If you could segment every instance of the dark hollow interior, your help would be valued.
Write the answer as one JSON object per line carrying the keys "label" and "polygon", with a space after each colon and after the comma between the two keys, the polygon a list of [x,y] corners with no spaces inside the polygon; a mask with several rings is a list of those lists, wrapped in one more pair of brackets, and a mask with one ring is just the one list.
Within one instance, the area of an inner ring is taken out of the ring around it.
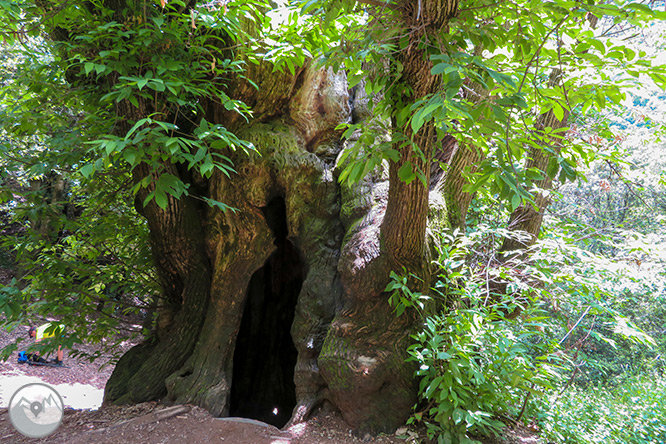
{"label": "dark hollow interior", "polygon": [[275,198],[263,209],[265,218],[275,237],[276,250],[262,267],[250,278],[243,315],[236,343],[230,403],[230,415],[255,419],[280,427],[287,423],[296,404],[294,377],[297,354],[290,331],[294,318],[295,308],[304,277],[303,265],[297,250],[287,238],[288,230],[284,198]]}

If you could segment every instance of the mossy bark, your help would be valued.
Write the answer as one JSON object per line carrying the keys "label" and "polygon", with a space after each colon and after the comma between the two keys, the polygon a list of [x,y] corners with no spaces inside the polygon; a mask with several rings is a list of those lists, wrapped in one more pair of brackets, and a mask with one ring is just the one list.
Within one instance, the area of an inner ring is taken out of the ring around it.
{"label": "mossy bark", "polygon": [[[257,146],[258,154],[227,152],[238,173],[229,178],[218,171],[206,179],[165,157],[153,156],[150,164],[132,165],[135,185],[154,175],[167,173],[187,184],[189,194],[178,199],[170,197],[164,210],[153,202],[142,204],[155,185],[139,190],[136,207],[149,224],[155,266],[163,289],[157,323],[151,337],[122,356],[104,390],[106,403],[139,402],[156,399],[201,405],[216,415],[229,415],[234,372],[234,358],[252,278],[278,250],[276,244],[289,241],[289,254],[298,256],[300,286],[295,307],[293,313],[290,334],[297,356],[293,371],[296,403],[290,416],[293,422],[301,421],[323,400],[331,401],[353,427],[363,432],[392,431],[406,420],[418,394],[412,367],[404,362],[410,333],[417,323],[413,316],[395,317],[384,293],[391,272],[404,268],[427,279],[429,267],[426,237],[431,191],[429,185],[430,163],[436,142],[434,126],[429,122],[416,135],[404,129],[420,151],[396,144],[401,160],[378,170],[357,187],[339,187],[334,164],[343,147],[339,125],[350,122],[354,115],[344,74],[307,66],[290,73],[273,72],[273,66],[249,64],[244,79],[210,78],[211,82],[225,82],[224,90],[253,109],[251,122],[224,107],[218,96],[198,100],[196,110],[174,110],[157,95],[149,99],[135,94],[135,105],[124,99],[114,103],[118,120],[113,131],[124,138],[132,124],[151,115],[176,124],[181,134],[191,133],[201,110],[209,122],[220,124]],[[430,74],[431,65],[423,44],[433,41],[457,8],[457,0],[397,1],[395,16],[410,38],[409,49],[400,52],[403,85],[412,103],[438,90],[438,80]],[[145,6],[121,0],[103,1],[116,22],[130,26],[140,16],[149,21]],[[266,210],[276,198],[284,201],[286,236],[277,236]],[[109,92],[116,87],[117,75],[91,77],[78,83]],[[401,182],[397,171],[408,162],[425,176],[425,181]],[[215,199],[235,209],[227,212],[204,205],[204,198]],[[66,41],[73,37],[60,27],[52,32],[55,40]],[[359,103],[357,117],[368,110]],[[108,19],[92,7],[90,13]],[[186,1],[184,11],[196,4]],[[67,73],[74,82],[78,73]]]}
{"label": "mossy bark", "polygon": [[[230,178],[219,173],[206,183],[206,195],[236,209],[225,212],[206,206],[189,208],[192,220],[181,226],[168,222],[193,202],[187,198],[170,202],[164,212],[152,204],[142,211],[150,224],[156,265],[162,277],[166,307],[160,312],[156,333],[150,341],[135,348],[119,361],[106,389],[106,402],[134,402],[162,398],[174,402],[199,404],[217,415],[228,415],[233,371],[233,357],[251,277],[276,250],[276,237],[263,210],[276,196],[284,199],[286,210],[287,238],[302,262],[305,273],[294,312],[290,335],[298,353],[294,371],[296,404],[293,420],[302,420],[325,396],[325,384],[320,376],[317,359],[332,318],[341,305],[341,288],[337,268],[344,231],[339,218],[339,188],[333,174],[335,159],[341,148],[340,133],[334,127],[349,120],[351,112],[344,75],[312,69],[301,74],[301,89],[281,88],[282,93],[292,97],[288,108],[278,117],[269,114],[247,126],[238,128],[239,135],[257,146],[258,154],[227,153],[234,161],[238,174]],[[296,84],[297,78],[282,83],[268,77],[267,82]],[[196,299],[189,293],[195,290],[200,299]],[[196,262],[196,271],[186,268]]]}
{"label": "mossy bark", "polygon": [[[394,149],[400,153],[400,159],[388,165],[388,177],[382,176],[369,187],[366,181],[361,187],[370,189],[373,196],[366,200],[350,195],[360,208],[349,208],[349,213],[362,215],[361,220],[347,221],[347,233],[339,265],[344,293],[344,308],[337,314],[330,328],[319,360],[331,399],[340,409],[346,421],[361,433],[393,432],[409,415],[417,400],[417,384],[414,377],[415,368],[406,362],[409,336],[416,328],[418,320],[412,312],[397,318],[388,303],[388,294],[384,291],[390,279],[390,272],[413,273],[424,280],[411,282],[416,291],[429,282],[429,252],[426,236],[429,212],[431,163],[437,142],[434,122],[426,122],[417,133],[407,124],[398,130],[413,144],[395,143]],[[436,41],[438,34],[458,8],[456,0],[427,0],[422,2],[398,2],[395,18],[408,33],[410,43],[398,56],[403,69],[397,81],[413,103],[436,92],[440,86],[438,78],[430,74],[432,65],[424,47],[426,40]],[[424,179],[405,182],[399,176],[400,169],[407,166]],[[397,104],[406,98],[394,98]]]}
{"label": "mossy bark", "polygon": [[[428,279],[429,263],[426,235],[429,213],[446,218],[446,210],[429,212],[429,201],[442,201],[438,187],[430,188],[430,163],[437,142],[431,122],[412,137],[424,156],[406,147],[399,147],[400,162],[383,166],[354,187],[337,184],[336,158],[345,147],[338,126],[364,114],[364,103],[351,103],[344,74],[308,67],[289,75],[258,68],[247,75],[260,86],[257,90],[240,80],[229,88],[254,109],[255,118],[248,124],[215,103],[204,104],[209,121],[223,124],[256,146],[258,154],[228,153],[238,173],[229,178],[220,173],[207,180],[173,169],[169,171],[186,181],[200,194],[235,208],[235,212],[197,205],[193,197],[171,200],[165,212],[152,204],[142,210],[150,226],[156,265],[162,280],[166,307],[160,313],[156,333],[150,342],[136,347],[120,360],[106,388],[106,402],[136,402],[160,398],[170,402],[198,404],[216,415],[229,415],[234,384],[234,356],[252,277],[276,251],[276,237],[265,210],[275,198],[284,199],[287,239],[302,263],[302,282],[293,315],[290,337],[297,352],[294,374],[296,404],[291,415],[291,422],[302,421],[321,401],[328,400],[339,409],[346,421],[359,432],[392,432],[407,419],[418,396],[413,366],[405,362],[409,336],[418,322],[412,314],[395,317],[385,292],[391,271],[407,270]],[[437,90],[439,84],[432,76],[425,52],[419,48],[422,30],[437,32],[455,10],[455,1],[425,1],[423,12],[401,3],[399,16],[415,31],[412,51],[405,51],[403,81],[415,100]],[[418,179],[408,184],[399,180],[398,169],[407,162],[425,174],[425,184]],[[430,20],[424,28],[416,15],[422,13]],[[137,181],[150,171],[137,170]],[[439,226],[448,222],[432,221]]]}

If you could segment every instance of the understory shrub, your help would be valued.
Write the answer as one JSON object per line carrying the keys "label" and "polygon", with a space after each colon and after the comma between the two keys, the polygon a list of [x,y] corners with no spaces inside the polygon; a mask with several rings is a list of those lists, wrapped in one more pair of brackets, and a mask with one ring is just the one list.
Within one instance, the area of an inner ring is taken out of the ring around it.
{"label": "understory shrub", "polygon": [[619,385],[613,386],[604,385],[588,386],[583,388],[574,386],[564,391],[559,397],[557,392],[546,400],[541,408],[540,423],[544,435],[552,441],[559,443],[592,444],[662,444],[666,442],[666,376],[657,373],[652,375],[644,374],[630,377]]}
{"label": "understory shrub", "polygon": [[425,423],[430,439],[437,437],[439,443],[467,443],[476,442],[469,436],[496,434],[505,425],[501,420],[519,420],[524,413],[531,396],[553,387],[552,381],[557,378],[555,360],[546,356],[551,346],[544,341],[535,347],[543,335],[537,330],[538,317],[528,315],[523,322],[515,323],[505,319],[502,313],[492,307],[477,306],[472,308],[456,309],[445,315],[434,315],[426,318],[424,329],[415,336],[416,342],[409,350],[410,358],[419,364],[420,392],[426,408],[415,416]]}
{"label": "understory shrub", "polygon": [[[449,237],[441,244],[454,246],[440,249],[438,281],[428,294],[412,291],[408,285],[418,277],[393,275],[387,290],[393,292],[389,300],[399,317],[408,309],[417,310],[423,321],[421,330],[413,335],[414,343],[408,348],[409,360],[417,363],[421,401],[409,423],[421,422],[425,425],[429,439],[437,439],[438,444],[475,443],[473,436],[498,434],[506,422],[514,422],[531,413],[531,400],[550,391],[559,377],[558,370],[564,362],[562,357],[553,353],[557,344],[547,332],[551,329],[549,317],[545,315],[539,293],[526,282],[519,282],[510,275],[513,264],[510,259],[492,268],[481,269],[471,260],[479,240],[460,235],[454,243]],[[488,288],[489,272],[506,284],[507,292],[492,291]],[[492,233],[489,228],[483,234]]]}

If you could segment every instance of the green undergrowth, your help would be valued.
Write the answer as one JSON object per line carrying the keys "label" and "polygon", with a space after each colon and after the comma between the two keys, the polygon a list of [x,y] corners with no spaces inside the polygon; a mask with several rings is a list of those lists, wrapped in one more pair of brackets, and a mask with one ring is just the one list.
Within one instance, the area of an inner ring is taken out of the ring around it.
{"label": "green undergrowth", "polygon": [[435,284],[426,292],[413,291],[409,286],[419,278],[394,274],[386,290],[391,292],[390,301],[399,317],[407,310],[416,310],[422,320],[421,328],[412,336],[413,342],[408,350],[409,360],[418,364],[416,375],[420,383],[420,400],[409,423],[420,423],[427,431],[428,438],[440,444],[471,444],[480,436],[502,435],[505,425],[538,424],[549,443],[609,443],[628,444],[666,443],[666,381],[664,377],[663,290],[664,278],[661,263],[645,264],[639,270],[628,262],[589,253],[566,239],[541,241],[533,247],[529,261],[522,256],[499,257],[497,250],[505,231],[488,227],[464,234],[442,233]]}
{"label": "green undergrowth", "polygon": [[542,407],[541,427],[545,436],[551,441],[559,443],[594,444],[600,443],[611,444],[660,444],[666,442],[666,376],[658,374],[648,375],[631,376],[617,386],[603,385],[589,386],[584,388],[576,387],[565,390],[560,397],[552,396]]}
{"label": "green undergrowth", "polygon": [[[439,252],[437,281],[427,294],[413,291],[409,288],[410,277],[394,274],[387,290],[393,292],[389,300],[399,317],[406,310],[417,310],[423,321],[421,330],[412,335],[414,343],[408,348],[409,360],[419,365],[416,374],[420,383],[420,400],[409,423],[421,423],[425,428],[429,439],[441,444],[469,444],[478,442],[472,437],[499,435],[506,423],[520,422],[533,414],[534,400],[553,390],[567,361],[554,352],[558,343],[547,332],[553,328],[537,291],[527,283],[516,283],[509,274],[515,265],[512,260],[494,264],[494,268],[482,268],[477,264],[488,264],[488,258],[478,261],[479,242],[476,235],[455,237],[442,232],[442,246]],[[486,277],[491,273],[511,287],[513,294],[509,296],[490,290]],[[488,227],[483,234],[493,233]]]}

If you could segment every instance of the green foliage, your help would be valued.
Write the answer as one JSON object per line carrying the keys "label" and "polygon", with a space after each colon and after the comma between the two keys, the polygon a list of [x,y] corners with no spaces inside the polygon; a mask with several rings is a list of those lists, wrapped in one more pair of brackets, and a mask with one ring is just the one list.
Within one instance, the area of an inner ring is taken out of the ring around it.
{"label": "green foliage", "polygon": [[617,386],[597,385],[585,388],[573,388],[566,391],[560,396],[556,394],[545,400],[539,419],[544,435],[555,442],[562,443],[594,444],[602,442],[612,444],[658,444],[666,441],[666,381],[662,374],[646,374],[630,377]]}
{"label": "green foliage", "polygon": [[[14,219],[24,228],[3,239],[2,247],[14,249],[18,279],[0,287],[0,312],[5,328],[13,329],[29,325],[37,325],[45,320],[57,319],[68,326],[64,336],[56,341],[44,341],[39,344],[40,351],[50,351],[59,344],[73,350],[83,341],[102,345],[100,352],[113,351],[121,343],[110,338],[111,331],[128,338],[142,333],[142,324],[149,327],[151,307],[158,304],[160,291],[153,268],[148,242],[147,228],[130,205],[132,200],[127,187],[114,194],[106,194],[103,190],[110,186],[122,186],[118,176],[100,176],[88,183],[70,186],[68,193],[62,196],[63,201],[51,202],[41,193],[31,193],[31,202],[13,207]],[[7,358],[16,347],[10,346],[1,351],[0,358]]]}
{"label": "green foliage", "polygon": [[[228,83],[243,77],[247,60],[258,60],[251,54],[259,45],[244,46],[260,28],[268,26],[264,2],[226,2],[227,8],[193,8],[187,2],[171,1],[161,5],[130,1],[127,8],[109,9],[110,2],[71,2],[53,3],[3,2],[0,6],[3,29],[0,110],[1,209],[11,215],[11,223],[20,228],[2,241],[17,262],[17,280],[2,286],[0,308],[6,329],[56,318],[69,326],[62,344],[69,347],[84,340],[115,346],[117,341],[108,341],[109,331],[133,336],[152,324],[152,309],[159,304],[160,291],[149,252],[147,227],[133,207],[136,194],[143,191],[139,209],[153,201],[165,210],[171,199],[189,195],[225,212],[230,207],[205,195],[192,183],[219,173],[228,177],[235,172],[229,154],[235,150],[249,151],[255,149],[222,125],[209,123],[205,117],[209,104],[249,119],[250,111],[242,102],[229,96]],[[1,351],[4,359],[12,352],[11,347]],[[45,340],[39,347],[53,347]],[[128,317],[136,323],[127,326]]]}
{"label": "green foliage", "polygon": [[238,138],[223,126],[209,124],[204,117],[203,101],[212,100],[227,110],[249,116],[251,111],[240,101],[229,97],[225,88],[228,78],[242,76],[244,62],[221,48],[247,35],[248,22],[256,22],[256,4],[230,3],[233,14],[223,14],[221,10],[189,10],[185,2],[167,2],[161,11],[138,10],[124,13],[125,24],[116,22],[119,11],[109,11],[105,14],[97,13],[88,17],[85,28],[77,28],[75,43],[61,43],[72,56],[65,61],[70,72],[78,71],[76,83],[99,88],[89,94],[90,100],[98,100],[101,106],[129,106],[124,115],[138,117],[127,130],[88,142],[98,159],[81,167],[81,173],[86,176],[124,162],[132,169],[141,164],[149,165],[154,174],[136,183],[135,191],[141,188],[151,188],[142,204],[146,205],[153,199],[163,210],[168,204],[167,196],[179,197],[190,193],[188,181],[165,171],[165,164],[183,165],[206,178],[216,169],[227,175],[234,172],[231,160],[220,151],[238,149],[253,150],[252,145]]}
{"label": "green foliage", "polygon": [[[141,333],[141,325],[126,325],[127,315],[137,317],[155,303],[158,292],[147,246],[147,229],[134,209],[127,171],[109,163],[103,174],[81,174],[81,165],[92,161],[94,154],[84,145],[85,139],[109,128],[103,121],[105,110],[92,110],[67,85],[63,71],[57,69],[57,58],[48,42],[32,38],[12,46],[3,47],[1,53],[7,61],[2,79],[4,87],[0,100],[0,142],[3,192],[0,196],[0,204],[4,215],[2,249],[11,252],[12,263],[6,265],[16,273],[16,279],[0,287],[0,314],[5,328],[12,329],[57,318],[68,326],[65,337],[31,346],[45,353],[60,345],[70,348],[83,341],[101,342],[104,348],[117,346],[119,342],[109,340],[110,331],[129,336]],[[0,358],[7,358],[17,346],[11,345],[0,352]]]}
{"label": "green foliage", "polygon": [[[5,87],[0,98],[0,142],[3,192],[0,196],[0,205],[4,215],[2,249],[11,253],[12,262],[6,268],[13,269],[17,279],[0,286],[0,314],[4,327],[11,330],[57,318],[68,326],[64,338],[29,346],[45,353],[60,345],[70,348],[83,341],[103,343],[103,350],[116,347],[119,342],[109,340],[110,331],[129,337],[141,332],[141,325],[127,325],[128,314],[137,318],[156,302],[157,288],[147,245],[147,229],[134,209],[127,171],[108,164],[105,174],[85,175],[80,173],[79,165],[91,161],[91,152],[85,148],[83,132],[93,136],[108,127],[94,115],[89,115],[89,109],[67,86],[62,72],[57,69],[50,46],[41,41],[29,39],[20,45],[3,47],[1,52],[7,62],[2,80]],[[11,344],[0,352],[0,358],[6,359],[17,347]]]}
{"label": "green foliage", "polygon": [[[664,370],[663,363],[658,357],[666,352],[663,321],[666,292],[664,265],[666,238],[661,234],[664,216],[663,185],[658,182],[666,165],[660,146],[660,121],[662,114],[659,103],[661,90],[646,81],[641,89],[634,91],[623,114],[612,112],[597,117],[608,121],[607,131],[601,132],[580,126],[576,130],[576,137],[595,139],[599,151],[585,172],[586,182],[568,184],[560,188],[561,197],[551,205],[552,216],[546,220],[546,244],[550,250],[542,259],[552,264],[560,276],[554,280],[553,306],[555,315],[573,324],[589,306],[590,310],[566,345],[579,347],[576,383],[582,385],[612,384],[628,375]],[[628,332],[628,338],[617,337],[614,332]]]}
{"label": "green foliage", "polygon": [[634,266],[613,261],[570,244],[565,239],[545,240],[534,258],[538,267],[543,270],[544,281],[548,287],[549,314],[558,325],[554,330],[563,349],[569,353],[574,361],[576,382],[583,384],[597,384],[624,373],[631,368],[648,370],[652,365],[653,359],[659,352],[658,343],[663,342],[659,315],[662,311],[663,291],[653,292],[652,283],[662,286],[665,278],[657,273],[651,275],[652,281],[643,273],[638,274]]}
{"label": "green foliage", "polygon": [[[364,14],[359,16],[355,1],[301,1],[307,31],[315,27],[324,31],[316,41],[324,61],[336,69],[346,68],[352,86],[363,88],[373,115],[372,125],[365,122],[350,125],[345,135],[364,133],[354,150],[347,152],[340,181],[357,182],[384,160],[398,162],[397,150],[412,143],[410,134],[417,134],[429,121],[435,124],[440,138],[448,134],[483,153],[485,159],[471,178],[466,191],[496,194],[514,209],[523,203],[532,201],[535,183],[547,176],[564,182],[575,180],[580,163],[588,163],[595,148],[589,144],[567,138],[567,119],[571,112],[578,118],[619,105],[626,96],[625,90],[636,83],[643,72],[658,80],[664,76],[664,67],[653,65],[642,48],[628,40],[620,40],[606,32],[621,22],[639,28],[664,16],[664,12],[636,3],[618,1],[612,4],[578,3],[563,0],[544,2],[525,0],[479,5],[473,2],[460,2],[458,15],[450,21],[442,35],[420,43],[432,63],[431,74],[437,77],[441,87],[437,94],[413,98],[400,82],[404,70],[399,55],[407,50],[408,40],[398,27],[386,24],[400,22],[400,15],[392,5],[362,5]],[[542,171],[528,167],[528,151],[535,148],[553,157],[550,166]],[[405,164],[400,178],[408,182],[422,177],[423,173]],[[554,126],[542,124],[550,113],[556,121],[565,121]],[[419,146],[411,146],[415,155],[424,156]],[[381,140],[389,132],[390,140]]]}
{"label": "green foliage", "polygon": [[[68,159],[60,159],[63,165],[76,168],[85,180],[94,174],[120,168],[132,170],[139,165],[147,165],[154,174],[135,183],[135,192],[142,188],[150,188],[143,203],[147,204],[154,199],[161,208],[167,208],[167,196],[177,197],[191,194],[190,179],[169,174],[167,166],[173,163],[208,179],[215,169],[227,175],[235,171],[225,151],[253,150],[252,145],[238,138],[224,126],[209,124],[204,117],[206,103],[214,103],[226,110],[247,117],[251,115],[249,108],[239,100],[230,98],[226,86],[231,79],[242,78],[249,48],[239,44],[253,39],[252,32],[268,24],[260,11],[266,6],[261,2],[227,2],[226,7],[193,9],[186,1],[168,1],[163,7],[129,2],[126,10],[112,10],[103,2],[68,2],[46,11],[27,3],[20,6],[24,20],[6,21],[17,28],[12,35],[21,37],[10,48],[23,62],[14,72],[4,95],[6,106],[0,109],[0,120],[15,144],[30,137],[42,138],[43,144]],[[66,31],[70,37],[45,41],[37,38],[40,32],[60,36]],[[56,139],[53,122],[61,122],[66,138]],[[37,175],[48,171],[48,165],[40,169],[36,166],[30,171]],[[28,32],[22,25],[25,21],[38,23]],[[15,7],[3,12],[16,20]],[[52,102],[63,102],[44,109],[43,104]],[[39,22],[43,13],[50,19]],[[234,51],[227,50],[230,45],[237,45]]]}
{"label": "green foliage", "polygon": [[[400,275],[394,272],[390,273],[391,280],[384,291],[391,292],[388,302],[391,306],[395,307],[395,312],[397,316],[401,316],[408,308],[418,310],[419,314],[423,314],[426,304],[431,298],[419,292],[411,290],[410,285],[414,285],[415,282],[422,282],[422,279],[412,273]],[[407,271],[403,269],[403,272]]]}
{"label": "green foliage", "polygon": [[[542,319],[535,313],[526,314],[525,323],[518,327],[505,319],[501,311],[494,307],[485,307],[479,301],[472,308],[456,309],[445,315],[437,315],[426,318],[424,330],[415,336],[417,343],[409,348],[410,358],[419,364],[420,392],[427,403],[425,412],[416,415],[415,419],[424,419],[430,438],[437,437],[438,442],[468,442],[467,434],[486,435],[499,432],[504,425],[498,418],[519,418],[522,404],[528,401],[530,394],[541,394],[545,388],[550,388],[557,376],[554,363],[545,355],[535,355],[533,344],[536,337],[544,337],[537,329]],[[548,346],[540,345],[538,352],[548,352]]]}
{"label": "green foliage", "polygon": [[[388,289],[394,292],[390,299],[397,310],[415,309],[424,316],[423,329],[415,335],[416,342],[410,349],[410,356],[418,365],[424,402],[411,420],[426,422],[430,436],[445,442],[465,442],[471,435],[492,433],[504,423],[520,418],[535,420],[548,429],[547,435],[557,442],[604,442],[597,423],[612,423],[629,404],[626,399],[642,400],[649,390],[626,376],[663,371],[663,332],[664,271],[660,243],[654,243],[655,236],[610,237],[604,241],[613,243],[616,256],[611,258],[591,252],[581,237],[580,226],[550,225],[544,240],[534,246],[528,258],[501,259],[496,255],[504,237],[521,235],[502,228],[508,210],[497,200],[481,196],[473,204],[468,216],[469,231],[466,236],[445,236],[441,242],[437,284],[428,296],[405,289],[413,279],[395,274]],[[616,442],[659,442],[660,422],[651,419],[641,440],[629,437],[628,422],[623,419],[613,430]],[[626,395],[621,402],[605,402],[596,386]],[[640,414],[647,418],[657,418],[664,412],[654,403]],[[520,315],[511,321],[506,317],[520,308]],[[596,435],[586,435],[580,430],[596,430]],[[580,413],[584,409],[596,413],[588,415]],[[578,402],[578,411],[569,407]]]}
{"label": "green foliage", "polygon": [[[643,101],[635,96],[633,104],[620,116],[611,114],[609,133],[587,134],[584,128],[578,128],[579,137],[596,137],[601,152],[585,174],[589,181],[562,187],[562,199],[553,205],[542,259],[553,266],[551,315],[562,322],[559,334],[568,334],[562,345],[572,358],[574,366],[566,385],[552,392],[544,402],[537,417],[545,435],[553,441],[567,443],[661,443],[666,439],[663,419],[666,413],[662,400],[664,392],[663,355],[666,350],[664,330],[664,305],[666,293],[666,276],[664,272],[664,250],[666,243],[660,232],[663,216],[661,173],[665,165],[654,135],[658,120],[647,119],[659,108],[635,106]],[[642,87],[648,90],[652,87],[647,84]]]}
{"label": "green foliage", "polygon": [[[423,328],[413,336],[415,343],[408,348],[409,360],[417,363],[422,401],[417,412],[410,420],[424,422],[430,438],[440,443],[459,443],[474,442],[470,436],[498,433],[506,420],[519,420],[527,410],[532,395],[540,396],[553,387],[561,376],[560,370],[564,362],[553,353],[558,344],[545,332],[551,328],[551,323],[533,289],[525,285],[516,293],[509,296],[488,293],[487,281],[469,261],[473,249],[479,247],[478,239],[487,239],[488,229],[474,237],[445,237],[438,261],[439,270],[437,283],[428,296],[408,290],[409,278],[394,273],[387,290],[393,292],[390,300],[399,316],[406,308],[415,308],[422,316]],[[512,320],[506,317],[516,309],[522,310],[520,318]],[[509,274],[496,270],[499,278],[507,279]]]}

